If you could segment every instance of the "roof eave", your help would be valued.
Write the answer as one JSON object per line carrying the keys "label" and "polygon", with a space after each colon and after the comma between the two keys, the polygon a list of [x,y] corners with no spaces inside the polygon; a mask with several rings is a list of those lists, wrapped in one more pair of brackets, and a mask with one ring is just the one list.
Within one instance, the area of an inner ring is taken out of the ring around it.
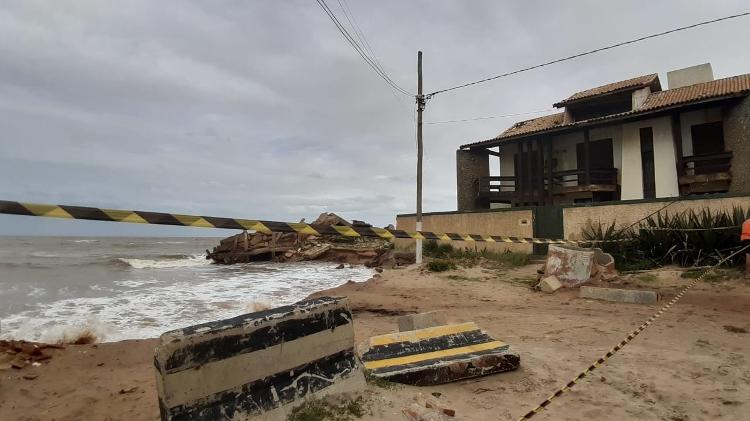
{"label": "roof eave", "polygon": [[715,97],[707,98],[697,101],[693,101],[654,109],[636,110],[600,118],[585,120],[578,123],[563,125],[539,131],[519,134],[506,137],[489,139],[487,140],[461,145],[458,149],[469,149],[483,147],[492,147],[510,141],[545,134],[556,133],[569,130],[573,130],[585,127],[597,125],[635,118],[645,115],[661,113],[670,111],[684,107],[719,101],[746,96],[750,95],[750,91],[743,91]]}

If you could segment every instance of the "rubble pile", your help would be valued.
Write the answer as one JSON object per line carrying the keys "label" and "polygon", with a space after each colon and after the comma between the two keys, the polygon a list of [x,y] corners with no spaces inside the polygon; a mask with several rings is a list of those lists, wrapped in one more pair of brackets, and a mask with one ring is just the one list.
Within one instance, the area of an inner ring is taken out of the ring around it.
{"label": "rubble pile", "polygon": [[[207,251],[207,258],[219,264],[245,263],[255,261],[291,262],[315,260],[324,260],[352,264],[363,264],[370,267],[380,267],[408,263],[408,257],[393,252],[391,241],[385,239],[365,237],[323,236],[295,233],[272,233],[266,234],[258,232],[250,233],[245,231],[239,234],[224,239],[211,251]],[[334,213],[323,213],[310,225],[314,227],[347,226],[372,226],[360,221],[348,222]]]}
{"label": "rubble pile", "polygon": [[17,369],[22,369],[30,365],[38,364],[40,362],[53,357],[44,351],[51,348],[56,349],[65,348],[60,345],[34,343],[25,341],[5,340],[0,340],[0,370],[8,369],[12,368]]}

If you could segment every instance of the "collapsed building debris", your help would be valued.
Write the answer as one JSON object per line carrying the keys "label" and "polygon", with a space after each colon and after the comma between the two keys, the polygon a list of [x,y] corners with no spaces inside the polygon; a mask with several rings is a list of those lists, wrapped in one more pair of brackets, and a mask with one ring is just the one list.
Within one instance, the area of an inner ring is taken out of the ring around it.
{"label": "collapsed building debris", "polygon": [[47,349],[56,349],[65,348],[61,345],[46,344],[12,340],[0,340],[0,370],[12,368],[17,369],[22,369],[30,365],[38,364],[40,362],[53,357],[43,351]]}
{"label": "collapsed building debris", "polygon": [[[570,246],[550,245],[543,272],[540,276],[540,281],[554,276],[556,281],[563,287],[576,287],[590,281],[602,280],[609,281],[617,276],[613,256],[597,248],[582,248]],[[557,287],[547,292],[553,292]]]}
{"label": "collapsed building debris", "polygon": [[[370,267],[390,266],[413,263],[413,255],[395,252],[390,241],[386,239],[365,237],[322,236],[300,233],[281,233],[275,232],[266,234],[259,232],[250,233],[244,232],[221,240],[219,245],[211,251],[207,251],[207,258],[219,264],[245,263],[255,261],[295,262],[299,261],[324,260],[352,264],[364,264]],[[348,222],[334,213],[323,213],[310,225],[315,228],[326,228],[332,226],[372,226],[361,221]]]}

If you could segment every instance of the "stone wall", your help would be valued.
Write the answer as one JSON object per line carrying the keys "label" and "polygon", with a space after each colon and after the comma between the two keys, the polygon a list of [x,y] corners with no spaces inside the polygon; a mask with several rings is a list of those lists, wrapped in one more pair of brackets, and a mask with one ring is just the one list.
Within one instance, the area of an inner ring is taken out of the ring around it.
{"label": "stone wall", "polygon": [[489,208],[489,203],[482,203],[477,200],[478,185],[477,180],[481,177],[486,177],[490,175],[488,154],[480,151],[466,150],[456,150],[457,196],[457,210],[463,211]]}
{"label": "stone wall", "polygon": [[[533,231],[532,210],[498,210],[483,212],[451,212],[436,214],[423,214],[423,231],[448,232],[467,234],[498,235],[505,236],[532,237]],[[479,250],[485,249],[492,251],[502,252],[508,250],[528,253],[532,252],[532,246],[528,244],[469,242],[450,241],[455,248],[475,247]],[[411,231],[415,229],[415,215],[397,215],[397,228],[402,230]],[[402,239],[395,239],[395,245],[400,248],[414,248],[414,240]]]}
{"label": "stone wall", "polygon": [[729,191],[733,193],[750,193],[750,165],[747,164],[750,157],[750,95],[740,100],[736,105],[728,107],[725,113],[724,122],[724,126],[725,148],[733,152],[731,168],[732,178]]}
{"label": "stone wall", "polygon": [[[662,201],[644,202],[638,201],[633,203],[623,202],[619,204],[596,206],[580,206],[563,208],[564,238],[569,239],[581,239],[582,230],[590,223],[600,223],[608,225],[614,221],[618,227],[624,227],[658,210],[670,202]],[[708,208],[714,211],[723,210],[730,210],[735,206],[740,206],[746,209],[750,208],[750,195],[744,196],[703,199],[689,199],[681,200],[669,206],[662,211],[670,214],[682,212],[692,209],[698,211]]]}

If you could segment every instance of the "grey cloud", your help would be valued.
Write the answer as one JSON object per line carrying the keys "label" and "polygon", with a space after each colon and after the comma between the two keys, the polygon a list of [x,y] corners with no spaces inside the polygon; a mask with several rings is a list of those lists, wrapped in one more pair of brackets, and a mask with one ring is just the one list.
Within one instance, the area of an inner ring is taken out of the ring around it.
{"label": "grey cloud", "polygon": [[[294,221],[328,211],[383,226],[394,221],[396,213],[414,212],[415,148],[412,99],[396,96],[359,58],[313,1],[263,2],[195,1],[64,2],[15,0],[0,4],[0,199],[49,202]],[[682,2],[514,2],[394,1],[372,2],[349,0],[352,11],[389,74],[410,92],[416,89],[416,50],[424,50],[426,91],[523,67],[636,36],[743,10],[744,1],[710,2],[686,5]],[[750,58],[738,53],[731,40],[750,39],[750,24],[734,21],[597,55],[438,96],[429,102],[424,120],[433,121],[529,111],[543,108],[577,90],[623,78],[711,61],[718,77],[750,72]],[[455,209],[455,150],[461,143],[493,137],[516,119],[506,118],[451,125],[425,126],[425,212]],[[193,235],[200,231],[81,222],[46,221],[0,216],[0,233],[160,234]],[[328,2],[339,13],[338,2]]]}

